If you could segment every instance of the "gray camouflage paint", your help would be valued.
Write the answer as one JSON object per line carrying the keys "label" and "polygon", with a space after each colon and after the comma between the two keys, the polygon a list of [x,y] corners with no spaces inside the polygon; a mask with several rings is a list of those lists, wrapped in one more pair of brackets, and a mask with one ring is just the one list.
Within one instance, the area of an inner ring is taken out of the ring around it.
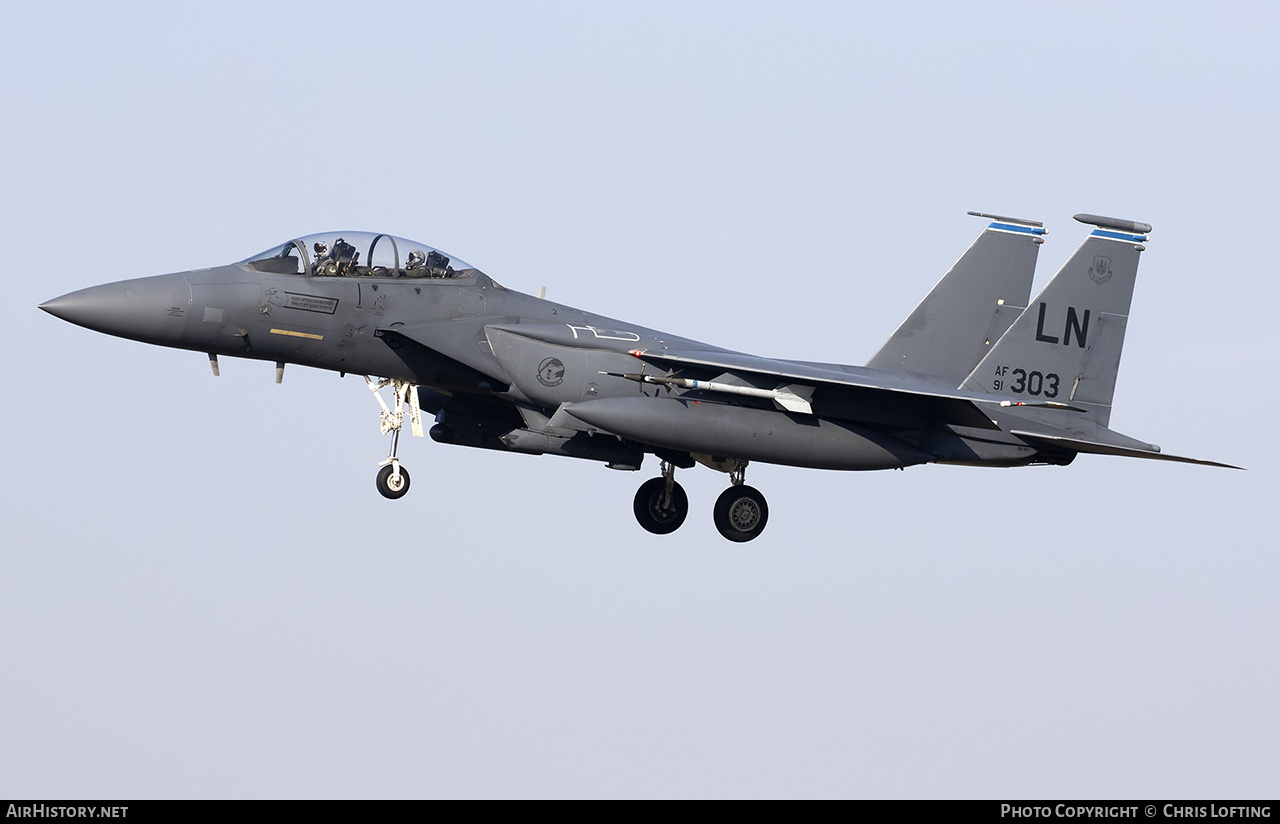
{"label": "gray camouflage paint", "polygon": [[[440,442],[531,454],[556,454],[605,462],[615,468],[638,469],[646,452],[679,467],[699,461],[724,471],[751,461],[846,470],[898,468],[926,462],[997,466],[1069,463],[1079,451],[1223,465],[1170,455],[1107,428],[1136,271],[1149,225],[1079,214],[1096,228],[1035,300],[1027,300],[1042,228],[1028,221],[997,217],[865,367],[767,359],[727,350],[508,290],[474,268],[457,278],[314,276],[268,271],[243,263],[94,286],[41,304],[51,314],[91,329],[156,345],[396,379],[420,386],[422,407],[438,418],[431,437]],[[812,390],[812,414],[782,411],[769,400],[695,389],[670,389],[621,377],[638,371],[770,390],[784,384]]]}

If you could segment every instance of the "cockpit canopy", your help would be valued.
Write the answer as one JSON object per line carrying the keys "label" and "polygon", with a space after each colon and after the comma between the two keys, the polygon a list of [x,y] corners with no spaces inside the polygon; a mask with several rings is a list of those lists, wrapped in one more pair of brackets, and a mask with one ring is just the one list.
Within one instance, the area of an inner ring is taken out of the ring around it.
{"label": "cockpit canopy", "polygon": [[469,264],[428,245],[387,234],[363,232],[327,232],[297,238],[246,259],[241,263],[255,270],[283,274],[304,274],[314,277],[346,277],[468,279],[481,273]]}

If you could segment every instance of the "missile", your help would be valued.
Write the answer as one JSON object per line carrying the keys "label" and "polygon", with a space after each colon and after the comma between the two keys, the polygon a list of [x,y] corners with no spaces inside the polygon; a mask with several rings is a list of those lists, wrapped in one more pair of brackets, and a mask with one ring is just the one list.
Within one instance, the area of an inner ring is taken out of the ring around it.
{"label": "missile", "polygon": [[651,375],[639,373],[618,373],[601,371],[600,374],[622,378],[640,383],[646,383],[660,385],[670,389],[691,389],[767,399],[774,401],[780,409],[805,414],[813,414],[810,401],[813,389],[808,387],[789,385],[783,385],[771,390],[712,381],[704,381],[680,377],[678,372],[670,375]]}

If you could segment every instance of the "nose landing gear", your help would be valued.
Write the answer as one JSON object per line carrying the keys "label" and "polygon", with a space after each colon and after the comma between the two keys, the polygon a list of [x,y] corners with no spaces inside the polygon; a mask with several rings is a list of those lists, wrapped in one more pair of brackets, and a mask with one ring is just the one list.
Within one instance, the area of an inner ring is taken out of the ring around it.
{"label": "nose landing gear", "polygon": [[392,458],[392,464],[383,466],[378,472],[376,478],[376,484],[379,492],[388,499],[398,499],[407,493],[410,483],[410,476],[406,469],[398,465],[398,460]]}
{"label": "nose landing gear", "polygon": [[[406,381],[387,379],[375,381],[365,375],[365,381],[382,409],[380,420],[382,434],[392,433],[391,449],[388,458],[380,462],[376,482],[378,492],[388,499],[398,499],[406,494],[410,485],[410,478],[406,469],[400,465],[397,455],[399,437],[407,404],[413,437],[423,437],[420,409],[416,386]],[[394,407],[390,409],[378,391],[387,386],[392,386],[394,394]]]}

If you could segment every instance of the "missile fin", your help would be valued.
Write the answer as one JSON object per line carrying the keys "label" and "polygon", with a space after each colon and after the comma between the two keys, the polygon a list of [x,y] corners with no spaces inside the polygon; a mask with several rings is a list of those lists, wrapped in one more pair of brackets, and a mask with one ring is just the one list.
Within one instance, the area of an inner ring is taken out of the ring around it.
{"label": "missile fin", "polygon": [[814,387],[793,385],[783,385],[776,389],[777,394],[774,399],[775,403],[783,410],[804,414],[813,414],[811,402]]}

